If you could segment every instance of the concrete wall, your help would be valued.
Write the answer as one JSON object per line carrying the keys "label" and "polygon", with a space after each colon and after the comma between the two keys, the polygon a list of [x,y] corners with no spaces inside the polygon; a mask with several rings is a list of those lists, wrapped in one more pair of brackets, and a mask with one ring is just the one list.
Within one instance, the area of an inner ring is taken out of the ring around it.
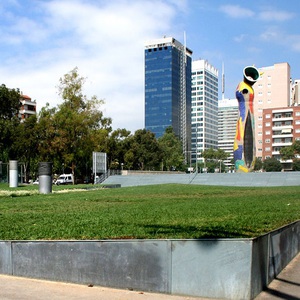
{"label": "concrete wall", "polygon": [[296,186],[300,185],[300,172],[277,172],[247,173],[199,173],[185,174],[173,172],[165,173],[147,172],[142,173],[130,173],[126,176],[116,175],[108,177],[103,183],[106,184],[119,184],[123,187],[131,186],[148,185],[158,184],[175,183],[187,184],[204,185],[234,186],[251,186],[255,187],[274,186]]}
{"label": "concrete wall", "polygon": [[298,254],[300,247],[300,220],[261,237],[254,239],[223,239],[191,240],[134,240],[80,241],[0,241],[0,273],[12,275],[103,286],[163,293],[225,299],[252,299]]}

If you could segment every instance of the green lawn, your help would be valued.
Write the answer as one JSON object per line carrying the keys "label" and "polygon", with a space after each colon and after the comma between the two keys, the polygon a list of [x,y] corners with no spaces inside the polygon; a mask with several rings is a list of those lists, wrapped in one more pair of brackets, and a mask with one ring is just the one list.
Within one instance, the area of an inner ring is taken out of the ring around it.
{"label": "green lawn", "polygon": [[[38,194],[38,186],[27,186],[9,189],[7,184],[0,184],[0,240],[73,239],[100,239],[145,238],[149,239],[176,238],[230,238],[255,237],[292,222],[300,219],[300,186],[294,187],[261,187],[257,188],[241,187],[229,187],[186,185],[173,184],[111,189],[102,189],[76,190],[64,192],[65,186],[53,187],[53,193],[45,195]],[[74,188],[95,188],[91,185],[87,186],[81,185]]]}

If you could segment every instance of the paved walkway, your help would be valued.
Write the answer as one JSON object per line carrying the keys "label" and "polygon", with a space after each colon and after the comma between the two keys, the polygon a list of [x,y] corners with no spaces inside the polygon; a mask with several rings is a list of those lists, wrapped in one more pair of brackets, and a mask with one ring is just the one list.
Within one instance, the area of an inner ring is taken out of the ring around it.
{"label": "paved walkway", "polygon": [[283,269],[281,273],[277,277],[277,278],[273,280],[266,290],[259,294],[254,300],[268,300],[283,299],[296,300],[300,300],[300,252],[290,263],[287,267]]}
{"label": "paved walkway", "polygon": [[[174,296],[163,294],[158,294],[134,291],[113,289],[100,287],[90,287],[81,285],[24,278],[12,276],[0,275],[0,300],[41,300],[60,300],[64,299],[69,300],[77,300],[81,299],[90,300],[139,300],[197,300],[206,298],[179,296]],[[280,274],[269,286],[267,290],[262,292],[254,300],[268,300],[279,299],[300,300],[300,252],[297,256]]]}

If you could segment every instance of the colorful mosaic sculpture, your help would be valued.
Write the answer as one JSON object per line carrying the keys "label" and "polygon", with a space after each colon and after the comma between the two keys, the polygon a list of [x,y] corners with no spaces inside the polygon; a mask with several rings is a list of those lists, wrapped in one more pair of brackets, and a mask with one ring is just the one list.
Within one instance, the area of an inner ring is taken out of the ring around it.
{"label": "colorful mosaic sculpture", "polygon": [[251,172],[254,167],[256,154],[255,147],[255,138],[254,115],[254,91],[252,85],[256,82],[260,75],[258,70],[255,67],[249,66],[244,68],[244,80],[240,82],[236,90],[236,97],[238,101],[239,109],[239,116],[237,122],[236,129],[236,133],[234,143],[234,156],[235,170],[238,172]]}

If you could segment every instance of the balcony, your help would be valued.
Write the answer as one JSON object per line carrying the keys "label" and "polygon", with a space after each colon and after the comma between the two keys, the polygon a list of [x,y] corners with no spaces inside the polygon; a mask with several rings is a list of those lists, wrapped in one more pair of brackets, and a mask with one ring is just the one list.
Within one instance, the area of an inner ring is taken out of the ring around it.
{"label": "balcony", "polygon": [[35,106],[36,108],[36,102],[30,100],[22,99],[24,100],[20,100],[20,101],[22,105],[26,105]]}
{"label": "balcony", "polygon": [[281,131],[285,130],[287,131],[288,129],[292,131],[293,127],[293,125],[285,125],[284,124],[280,125],[272,126],[272,130],[274,131],[283,130]]}
{"label": "balcony", "polygon": [[286,117],[282,116],[284,117],[280,117],[274,118],[273,116],[272,120],[273,122],[284,121],[292,121],[293,120],[293,116]]}
{"label": "balcony", "polygon": [[293,138],[293,134],[291,133],[289,134],[284,134],[276,135],[272,135],[273,140],[275,138]]}
{"label": "balcony", "polygon": [[292,144],[292,142],[278,142],[276,143],[272,143],[272,147],[282,147],[291,146]]}
{"label": "balcony", "polygon": [[22,115],[35,115],[36,113],[36,111],[23,109],[18,112]]}

